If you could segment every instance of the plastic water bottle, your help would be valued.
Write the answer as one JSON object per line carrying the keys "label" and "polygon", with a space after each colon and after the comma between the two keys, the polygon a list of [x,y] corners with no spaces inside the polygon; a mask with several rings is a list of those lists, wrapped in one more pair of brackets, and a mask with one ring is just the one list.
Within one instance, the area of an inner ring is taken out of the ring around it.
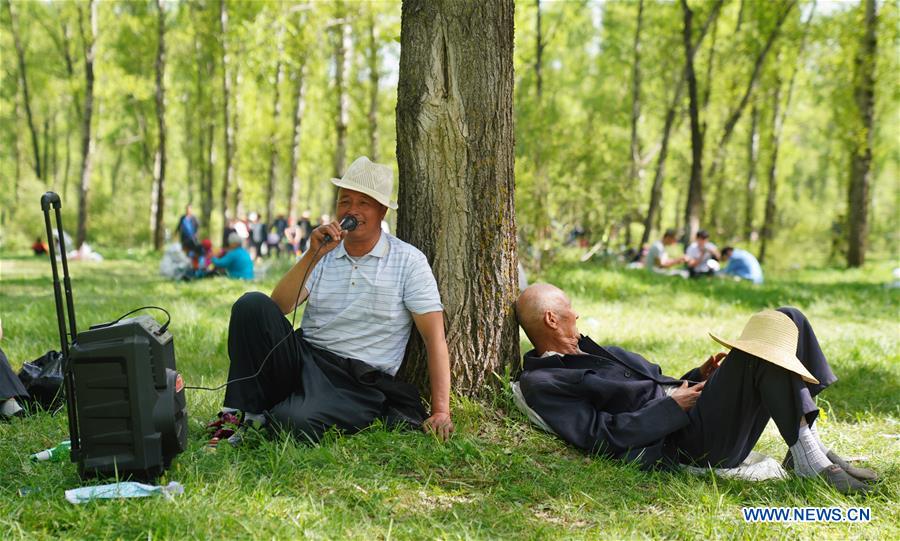
{"label": "plastic water bottle", "polygon": [[67,440],[54,447],[31,455],[31,459],[37,461],[51,461],[56,462],[65,460],[70,457],[71,441]]}

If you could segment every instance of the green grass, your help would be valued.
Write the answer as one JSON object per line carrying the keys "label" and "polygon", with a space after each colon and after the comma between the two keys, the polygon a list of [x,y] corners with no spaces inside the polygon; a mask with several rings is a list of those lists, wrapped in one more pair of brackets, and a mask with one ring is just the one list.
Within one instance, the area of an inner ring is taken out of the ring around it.
{"label": "green grass", "polygon": [[[822,395],[820,431],[827,442],[844,455],[866,455],[885,480],[867,497],[845,497],[812,480],[749,483],[677,473],[643,472],[615,462],[589,457],[530,427],[503,392],[488,402],[454,398],[454,416],[459,432],[444,445],[425,435],[372,428],[350,438],[332,434],[313,448],[288,438],[255,441],[238,448],[206,453],[202,424],[216,413],[223,392],[189,392],[190,448],[177,458],[164,480],[178,480],[186,493],[173,501],[149,500],[108,501],[77,506],[64,502],[63,490],[81,485],[73,464],[31,463],[26,456],[67,438],[65,415],[39,414],[0,426],[0,538],[19,538],[381,538],[745,538],[900,539],[900,356],[898,350],[900,292],[882,287],[890,278],[890,262],[881,262],[857,272],[815,268],[771,277],[761,288],[724,281],[687,281],[574,263],[561,263],[546,270],[543,277],[571,293],[582,331],[600,341],[636,350],[677,376],[717,350],[706,331],[737,337],[748,316],[759,309],[790,303],[806,311],[840,380]],[[221,384],[227,372],[226,333],[230,304],[248,288],[269,292],[280,274],[277,267],[255,284],[213,280],[184,284],[159,279],[155,258],[122,252],[101,263],[71,264],[80,328],[111,319],[142,304],[159,304],[172,313],[178,365],[189,385]],[[5,335],[2,345],[15,366],[59,347],[47,260],[7,254],[0,261],[0,309]],[[742,506],[870,506],[874,520],[868,524],[744,524],[739,513]],[[756,449],[780,458],[785,448],[771,425]],[[23,486],[35,490],[24,497],[16,494]]]}

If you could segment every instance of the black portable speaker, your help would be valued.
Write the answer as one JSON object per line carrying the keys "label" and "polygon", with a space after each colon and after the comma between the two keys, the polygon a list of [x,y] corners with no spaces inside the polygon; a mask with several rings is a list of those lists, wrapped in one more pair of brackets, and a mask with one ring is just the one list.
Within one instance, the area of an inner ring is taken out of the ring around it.
{"label": "black portable speaker", "polygon": [[[176,370],[173,338],[167,323],[161,327],[153,317],[141,316],[93,326],[87,331],[77,333],[61,218],[61,201],[56,193],[48,192],[40,198],[47,230],[60,339],[65,365],[65,389],[71,444],[71,458],[82,477],[112,476],[151,479],[158,477],[171,463],[172,459],[187,447],[187,415],[182,377]],[[63,305],[50,218],[51,207],[55,210],[65,290],[66,310]],[[65,317],[67,311],[71,345],[67,340]]]}

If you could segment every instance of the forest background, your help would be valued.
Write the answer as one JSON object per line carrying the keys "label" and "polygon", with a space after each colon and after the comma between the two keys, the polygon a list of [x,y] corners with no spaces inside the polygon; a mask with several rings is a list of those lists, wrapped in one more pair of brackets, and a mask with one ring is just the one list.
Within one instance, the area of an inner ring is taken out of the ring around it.
{"label": "forest background", "polygon": [[[258,211],[264,220],[310,209],[314,218],[332,209],[334,178],[359,154],[395,166],[400,2],[291,2],[190,0],[175,2],[4,2],[0,11],[0,124],[2,193],[0,241],[8,249],[22,249],[43,231],[36,203],[43,190],[58,190],[71,217],[84,200],[78,221],[66,218],[72,234],[94,246],[141,247],[161,243],[189,201],[200,216],[203,234],[218,243],[224,216]],[[758,254],[770,242],[768,265],[846,264],[854,205],[866,213],[868,252],[896,255],[898,188],[898,4],[877,3],[877,48],[866,48],[866,2],[712,0],[693,3],[698,132],[704,138],[701,207],[694,214],[719,244],[736,243]],[[551,253],[577,225],[594,241],[615,250],[655,239],[663,228],[689,225],[692,141],[681,5],[677,2],[517,1],[515,17],[515,174],[519,256],[529,267]],[[854,203],[850,195],[854,153],[867,142],[859,92],[870,66],[874,105],[868,193]]]}

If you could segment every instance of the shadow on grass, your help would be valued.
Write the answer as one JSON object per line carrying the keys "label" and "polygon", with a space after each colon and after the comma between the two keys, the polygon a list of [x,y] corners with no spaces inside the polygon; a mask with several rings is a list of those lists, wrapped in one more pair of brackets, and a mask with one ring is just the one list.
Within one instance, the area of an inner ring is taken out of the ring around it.
{"label": "shadow on grass", "polygon": [[829,404],[834,416],[839,418],[865,420],[873,415],[881,416],[900,415],[900,377],[897,370],[869,363],[856,362],[846,366],[833,367],[839,380],[820,394],[820,408],[823,400]]}

